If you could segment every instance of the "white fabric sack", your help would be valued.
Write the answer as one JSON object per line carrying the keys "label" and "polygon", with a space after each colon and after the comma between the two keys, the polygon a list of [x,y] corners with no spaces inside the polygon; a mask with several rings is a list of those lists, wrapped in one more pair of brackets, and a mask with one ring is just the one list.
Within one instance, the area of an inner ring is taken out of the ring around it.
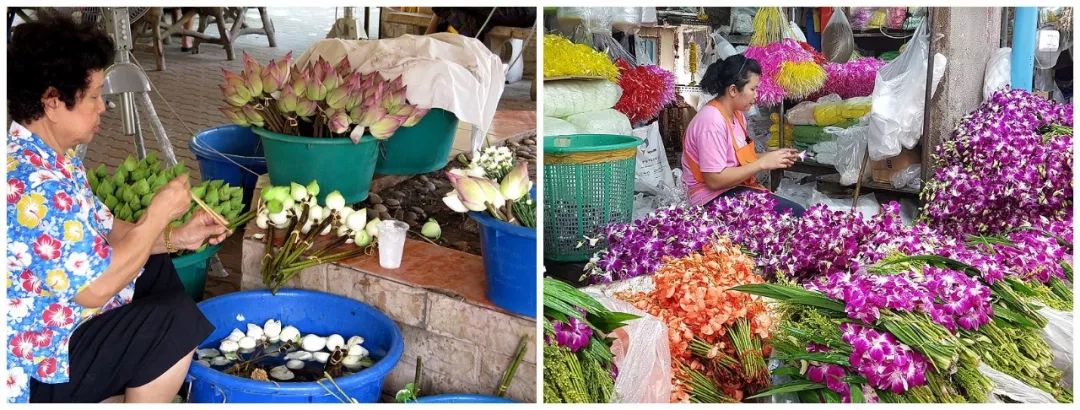
{"label": "white fabric sack", "polygon": [[576,114],[565,118],[566,121],[574,125],[581,134],[598,134],[633,135],[631,125],[626,115],[611,108],[607,109]]}
{"label": "white fabric sack", "polygon": [[[918,142],[922,134],[924,105],[926,96],[926,77],[929,48],[929,34],[925,21],[915,33],[904,51],[894,60],[886,65],[878,72],[872,97],[873,104],[870,115],[870,129],[868,141],[868,149],[870,160],[875,161],[897,156],[903,148],[912,149]],[[939,81],[944,74],[947,59],[942,54],[935,54],[934,75],[931,89],[936,90]]]}
{"label": "white fabric sack", "polygon": [[544,115],[550,117],[565,117],[576,114],[612,108],[620,100],[623,90],[616,84],[606,80],[561,80],[559,81],[549,81],[544,84]]}
{"label": "white fabric sack", "polygon": [[364,73],[380,72],[383,78],[390,79],[401,76],[407,86],[406,97],[410,103],[426,108],[439,108],[454,113],[460,121],[474,125],[472,145],[474,152],[478,150],[491,126],[504,89],[505,75],[503,62],[479,40],[450,33],[440,33],[425,36],[405,35],[395,38],[375,40],[358,40],[324,39],[316,42],[296,59],[295,66],[302,67],[321,56],[335,66],[345,55],[354,69]]}
{"label": "white fabric sack", "polygon": [[550,136],[567,135],[578,134],[577,128],[573,124],[558,118],[544,116],[543,119],[543,136]]}
{"label": "white fabric sack", "polygon": [[667,189],[674,188],[674,182],[659,129],[659,122],[653,122],[652,124],[632,130],[633,135],[644,142],[638,146],[636,160],[635,191],[659,195]]}

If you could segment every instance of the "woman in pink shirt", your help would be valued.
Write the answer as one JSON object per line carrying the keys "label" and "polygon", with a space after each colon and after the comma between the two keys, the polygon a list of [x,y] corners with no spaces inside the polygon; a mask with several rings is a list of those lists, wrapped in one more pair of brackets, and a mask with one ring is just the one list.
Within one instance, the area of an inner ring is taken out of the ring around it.
{"label": "woman in pink shirt", "polygon": [[[717,96],[693,117],[685,134],[682,161],[684,180],[687,185],[691,204],[697,206],[705,205],[721,196],[729,196],[757,190],[768,192],[766,188],[757,183],[755,177],[761,171],[790,168],[798,158],[798,151],[785,148],[768,152],[758,158],[753,141],[748,137],[744,112],[750,109],[756,98],[756,90],[760,80],[761,68],[758,62],[739,54],[714,63],[709,66],[701,82],[704,92]],[[777,211],[789,210],[796,216],[801,216],[804,207],[784,198],[771,194],[778,202]]]}

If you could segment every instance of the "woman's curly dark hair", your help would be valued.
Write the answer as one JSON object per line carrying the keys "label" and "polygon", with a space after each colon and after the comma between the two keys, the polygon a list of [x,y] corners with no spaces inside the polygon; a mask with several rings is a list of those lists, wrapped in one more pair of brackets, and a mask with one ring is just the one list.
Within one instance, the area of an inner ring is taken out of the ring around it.
{"label": "woman's curly dark hair", "polygon": [[725,59],[712,63],[707,69],[702,79],[700,84],[703,90],[710,94],[717,96],[722,95],[729,86],[735,85],[737,90],[741,91],[750,80],[750,72],[761,76],[762,70],[758,61],[740,54],[735,54]]}
{"label": "woman's curly dark hair", "polygon": [[7,102],[9,114],[12,120],[25,124],[41,118],[44,114],[44,107],[41,100],[50,87],[55,88],[59,98],[71,110],[78,100],[88,89],[91,72],[104,69],[112,63],[114,56],[114,43],[108,35],[91,24],[78,24],[68,17],[53,13],[39,13],[36,21],[20,24],[14,28],[7,52],[8,64],[7,84],[8,88]]}

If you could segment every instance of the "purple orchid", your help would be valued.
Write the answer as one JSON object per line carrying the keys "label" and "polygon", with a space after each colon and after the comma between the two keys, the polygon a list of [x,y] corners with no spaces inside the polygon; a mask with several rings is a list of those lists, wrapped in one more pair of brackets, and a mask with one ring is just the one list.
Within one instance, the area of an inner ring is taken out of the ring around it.
{"label": "purple orchid", "polygon": [[573,317],[569,317],[567,322],[557,321],[552,322],[556,344],[566,347],[573,352],[576,352],[588,345],[592,334],[591,328],[585,323]]}

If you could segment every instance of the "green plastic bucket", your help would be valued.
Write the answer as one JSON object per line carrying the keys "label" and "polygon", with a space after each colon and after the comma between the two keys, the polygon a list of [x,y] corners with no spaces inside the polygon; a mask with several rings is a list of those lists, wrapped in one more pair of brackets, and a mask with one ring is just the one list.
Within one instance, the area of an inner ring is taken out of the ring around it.
{"label": "green plastic bucket", "polygon": [[632,136],[600,134],[577,134],[544,137],[544,178],[543,182],[544,198],[544,259],[562,262],[580,262],[588,260],[592,253],[607,246],[602,240],[594,247],[577,245],[589,237],[596,237],[608,224],[631,222],[632,214],[637,147],[642,141]]}
{"label": "green plastic bucket", "polygon": [[376,169],[377,174],[406,175],[422,174],[442,169],[447,164],[457,130],[458,120],[454,113],[438,108],[430,110],[414,127],[399,127],[389,139],[382,141]]}
{"label": "green plastic bucket", "polygon": [[202,300],[205,288],[209,260],[223,245],[221,244],[208,246],[202,251],[172,258],[173,264],[184,287],[186,292],[196,301]]}
{"label": "green plastic bucket", "polygon": [[314,180],[320,185],[319,202],[324,203],[326,195],[336,190],[342,194],[348,204],[356,203],[366,199],[374,173],[378,151],[378,141],[370,135],[364,135],[359,143],[354,143],[348,138],[320,138],[293,136],[276,133],[265,129],[252,127],[253,131],[262,138],[268,171],[271,184],[277,186],[288,185],[294,182],[305,186]]}

